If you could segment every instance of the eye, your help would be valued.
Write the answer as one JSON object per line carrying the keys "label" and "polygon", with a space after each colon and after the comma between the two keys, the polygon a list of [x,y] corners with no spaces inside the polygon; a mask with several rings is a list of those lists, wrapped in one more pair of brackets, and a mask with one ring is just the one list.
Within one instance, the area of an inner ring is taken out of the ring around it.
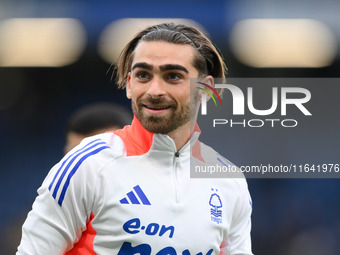
{"label": "eye", "polygon": [[180,74],[176,73],[168,73],[167,75],[167,79],[173,81],[177,81],[181,79],[182,77]]}
{"label": "eye", "polygon": [[136,76],[138,79],[142,80],[146,80],[150,79],[150,75],[146,72],[145,71],[141,71],[137,73]]}

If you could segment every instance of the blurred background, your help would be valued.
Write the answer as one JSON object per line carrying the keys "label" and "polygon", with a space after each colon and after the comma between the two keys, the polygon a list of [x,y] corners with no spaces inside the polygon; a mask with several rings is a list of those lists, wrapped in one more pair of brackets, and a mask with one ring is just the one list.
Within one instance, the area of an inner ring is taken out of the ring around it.
{"label": "blurred background", "polygon": [[[312,94],[314,121],[305,123],[300,128],[283,131],[279,129],[266,130],[228,129],[224,131],[228,143],[218,151],[236,164],[247,164],[273,162],[311,163],[316,162],[339,163],[338,102],[339,89],[336,85],[340,70],[340,21],[338,17],[340,2],[331,0],[264,1],[214,1],[196,0],[163,2],[157,1],[112,1],[70,0],[50,1],[28,0],[0,0],[0,229],[1,233],[0,246],[1,254],[14,254],[20,240],[20,228],[37,194],[37,190],[51,167],[62,158],[65,142],[65,128],[69,117],[75,110],[84,105],[97,102],[113,102],[129,108],[131,103],[126,99],[124,91],[117,90],[112,79],[112,66],[125,42],[144,26],[165,18],[190,23],[204,30],[224,55],[229,69],[229,77],[242,78],[330,78],[334,81],[327,88],[313,85]],[[248,184],[253,200],[253,253],[267,255],[338,254],[340,231],[340,179],[283,178],[277,179],[249,179]],[[219,140],[206,142],[213,147],[218,145]]]}

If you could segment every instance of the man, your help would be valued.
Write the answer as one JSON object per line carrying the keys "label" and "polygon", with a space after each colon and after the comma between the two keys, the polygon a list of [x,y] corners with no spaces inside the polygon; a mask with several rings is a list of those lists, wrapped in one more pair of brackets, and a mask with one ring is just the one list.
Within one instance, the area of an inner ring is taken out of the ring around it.
{"label": "man", "polygon": [[76,110],[70,117],[67,123],[66,128],[66,141],[64,150],[65,154],[68,152],[81,142],[84,138],[109,131],[113,131],[122,128],[126,125],[131,124],[131,115],[128,109],[122,106],[112,103],[101,102],[99,103],[95,103],[83,106]]}
{"label": "man", "polygon": [[131,99],[132,107],[135,117],[131,125],[119,130],[85,139],[59,162],[51,171],[38,191],[39,194],[23,227],[23,236],[17,254],[116,254],[120,255],[139,254],[143,255],[156,254],[210,255],[218,254],[251,255],[250,232],[251,202],[245,178],[205,179],[190,179],[190,156],[202,163],[213,160],[205,155],[219,155],[213,150],[198,141],[199,131],[196,121],[200,97],[200,92],[191,93],[190,79],[197,78],[212,85],[213,77],[224,77],[225,66],[218,52],[208,39],[199,31],[191,27],[169,23],[152,26],[142,31],[124,48],[118,64],[119,87],[126,87],[127,97]]}

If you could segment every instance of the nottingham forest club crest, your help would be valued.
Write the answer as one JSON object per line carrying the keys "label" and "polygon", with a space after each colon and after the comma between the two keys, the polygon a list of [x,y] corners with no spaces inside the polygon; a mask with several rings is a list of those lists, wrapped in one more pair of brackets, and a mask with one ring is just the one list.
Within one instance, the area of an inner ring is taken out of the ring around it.
{"label": "nottingham forest club crest", "polygon": [[222,223],[222,202],[219,195],[217,193],[218,191],[219,190],[211,188],[212,194],[209,201],[211,218],[211,221],[215,222],[218,224]]}

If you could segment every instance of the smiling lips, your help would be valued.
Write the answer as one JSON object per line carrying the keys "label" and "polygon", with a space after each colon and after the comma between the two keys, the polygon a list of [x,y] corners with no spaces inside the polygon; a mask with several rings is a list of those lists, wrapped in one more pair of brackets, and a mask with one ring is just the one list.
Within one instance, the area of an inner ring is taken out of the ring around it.
{"label": "smiling lips", "polygon": [[143,105],[146,111],[152,114],[160,114],[165,112],[172,107],[170,106],[163,106],[151,104],[145,105],[144,103]]}

